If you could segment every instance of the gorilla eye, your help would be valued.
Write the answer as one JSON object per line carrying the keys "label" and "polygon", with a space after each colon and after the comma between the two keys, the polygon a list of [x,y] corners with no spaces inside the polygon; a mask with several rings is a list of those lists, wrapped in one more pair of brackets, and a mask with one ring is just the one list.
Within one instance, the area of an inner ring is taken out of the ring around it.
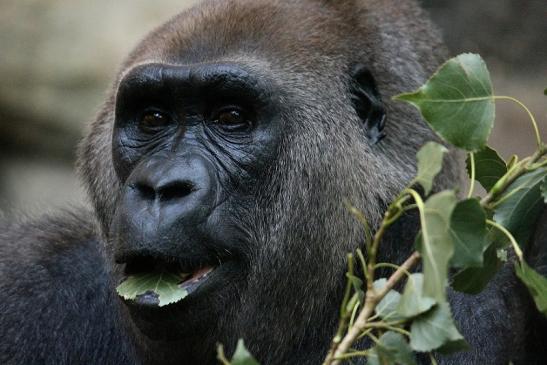
{"label": "gorilla eye", "polygon": [[171,121],[169,115],[163,112],[155,110],[151,110],[145,112],[142,116],[139,122],[139,127],[144,130],[153,130],[167,126]]}
{"label": "gorilla eye", "polygon": [[237,107],[227,107],[219,110],[215,112],[211,118],[212,123],[216,124],[227,130],[240,130],[244,129],[249,128],[252,124],[245,112],[241,109]]}

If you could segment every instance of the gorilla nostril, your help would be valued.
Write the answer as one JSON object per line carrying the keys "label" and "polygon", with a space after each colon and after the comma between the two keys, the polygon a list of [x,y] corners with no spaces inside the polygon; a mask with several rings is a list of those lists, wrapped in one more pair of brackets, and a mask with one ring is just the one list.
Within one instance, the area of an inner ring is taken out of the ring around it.
{"label": "gorilla nostril", "polygon": [[188,181],[175,181],[168,184],[162,187],[158,191],[159,199],[162,201],[174,200],[179,198],[183,198],[189,195],[196,190],[194,184]]}
{"label": "gorilla nostril", "polygon": [[188,181],[174,181],[158,188],[152,187],[144,183],[137,183],[132,186],[132,189],[136,190],[142,200],[153,201],[157,199],[161,201],[168,201],[186,197],[196,190],[194,184]]}
{"label": "gorilla nostril", "polygon": [[136,183],[133,187],[133,189],[137,191],[140,196],[143,200],[155,200],[156,196],[156,194],[155,190],[151,187],[145,184],[141,183]]}

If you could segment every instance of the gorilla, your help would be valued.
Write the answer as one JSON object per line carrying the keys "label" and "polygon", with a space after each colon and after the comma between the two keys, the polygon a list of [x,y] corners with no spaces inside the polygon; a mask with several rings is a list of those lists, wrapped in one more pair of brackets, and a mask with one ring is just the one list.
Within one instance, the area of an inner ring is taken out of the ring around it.
{"label": "gorilla", "polygon": [[[321,364],[338,321],[338,308],[345,284],[346,254],[363,245],[363,231],[341,202],[350,201],[377,226],[388,203],[415,176],[415,154],[422,144],[436,137],[410,107],[390,100],[393,95],[419,87],[447,56],[439,35],[415,0],[206,0],[151,32],[132,52],[122,66],[111,91],[79,148],[78,169],[94,209],[73,209],[34,219],[1,222],[0,245],[0,363],[8,364],[214,364],[218,342],[232,352],[239,337],[262,364]],[[449,292],[460,330],[472,346],[470,351],[437,359],[441,364],[536,364],[545,358],[539,323],[531,301],[508,265],[478,297]],[[129,274],[159,271],[191,273],[185,300],[160,308],[152,297],[123,302],[114,289]],[[409,216],[391,230],[382,247],[382,259],[399,264],[411,253],[417,226],[414,216]],[[459,156],[452,152],[435,184],[438,190],[459,182]]]}

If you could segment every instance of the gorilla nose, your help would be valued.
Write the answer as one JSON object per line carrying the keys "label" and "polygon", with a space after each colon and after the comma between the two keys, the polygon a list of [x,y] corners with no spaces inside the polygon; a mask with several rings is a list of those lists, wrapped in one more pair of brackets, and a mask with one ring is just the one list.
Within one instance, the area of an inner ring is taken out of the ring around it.
{"label": "gorilla nose", "polygon": [[174,202],[180,202],[198,189],[195,182],[189,179],[179,178],[176,176],[169,176],[166,178],[162,178],[159,182],[141,181],[136,182],[131,188],[136,190],[137,192],[143,200],[149,200],[151,203],[157,201],[165,203]]}
{"label": "gorilla nose", "polygon": [[201,158],[183,157],[168,159],[164,158],[151,160],[138,167],[129,177],[126,183],[120,211],[122,222],[129,231],[135,230],[150,236],[159,235],[169,236],[171,232],[187,231],[197,224],[201,223],[212,213],[217,197],[216,180],[208,163]]}

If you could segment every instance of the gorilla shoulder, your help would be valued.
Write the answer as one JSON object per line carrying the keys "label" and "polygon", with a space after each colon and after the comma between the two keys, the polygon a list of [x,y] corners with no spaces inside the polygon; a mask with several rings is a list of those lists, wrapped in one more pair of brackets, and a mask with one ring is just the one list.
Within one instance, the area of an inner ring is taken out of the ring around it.
{"label": "gorilla shoulder", "polygon": [[0,222],[0,292],[2,296],[0,303],[0,364],[52,364],[105,363],[134,364],[138,362],[129,361],[130,349],[117,326],[117,311],[112,305],[113,299],[102,251],[102,247],[96,235],[95,219],[89,211],[65,212],[59,215],[21,222]]}

